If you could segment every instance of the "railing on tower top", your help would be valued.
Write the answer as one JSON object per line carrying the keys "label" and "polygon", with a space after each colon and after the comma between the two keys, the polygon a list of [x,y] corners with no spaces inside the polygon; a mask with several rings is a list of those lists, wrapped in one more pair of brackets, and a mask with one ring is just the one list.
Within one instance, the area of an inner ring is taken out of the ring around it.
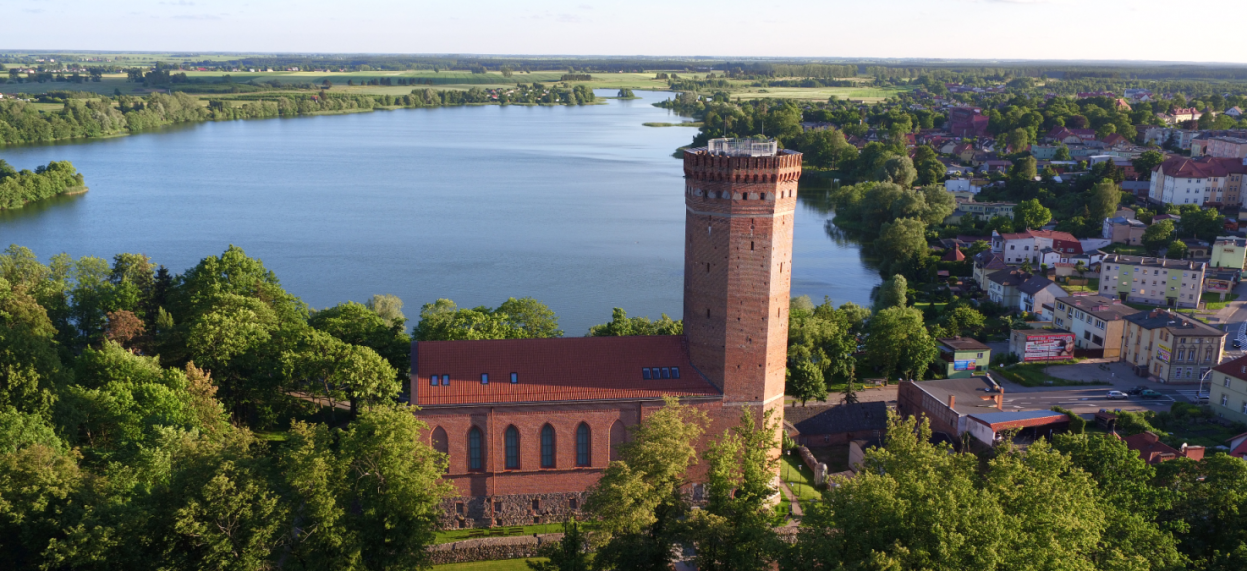
{"label": "railing on tower top", "polygon": [[776,140],[765,140],[716,138],[708,141],[708,150],[710,154],[735,157],[754,157],[775,156],[778,151]]}

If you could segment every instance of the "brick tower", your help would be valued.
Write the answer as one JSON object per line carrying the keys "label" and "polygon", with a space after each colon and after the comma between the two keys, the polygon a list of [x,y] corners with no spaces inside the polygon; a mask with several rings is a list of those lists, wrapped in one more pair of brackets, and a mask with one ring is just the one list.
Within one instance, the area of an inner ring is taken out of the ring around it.
{"label": "brick tower", "polygon": [[778,408],[776,419],[781,422],[785,376],[794,213],[798,180],[801,172],[801,153],[778,150],[774,141],[715,139],[706,147],[686,150],[683,157],[686,182],[686,230],[683,322],[692,364],[723,392],[723,408],[710,433],[716,434],[739,421],[739,407],[750,407],[760,418],[763,410]]}

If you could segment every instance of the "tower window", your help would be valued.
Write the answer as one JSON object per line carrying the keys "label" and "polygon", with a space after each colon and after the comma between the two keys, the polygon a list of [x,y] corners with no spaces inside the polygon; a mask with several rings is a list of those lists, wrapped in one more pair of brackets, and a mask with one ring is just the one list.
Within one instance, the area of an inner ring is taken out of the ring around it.
{"label": "tower window", "polygon": [[672,378],[676,379],[680,379],[680,375],[679,368],[677,367],[673,367],[671,368]]}
{"label": "tower window", "polygon": [[711,317],[710,310],[711,309],[707,308],[706,313],[706,317],[709,318]]}
{"label": "tower window", "polygon": [[671,378],[670,375],[670,369],[665,367],[661,369],[662,378],[667,379]]}
{"label": "tower window", "polygon": [[482,373],[481,376],[481,384],[486,386],[489,382],[489,377],[487,373]]}
{"label": "tower window", "polygon": [[518,375],[516,372],[512,372],[511,374],[510,372],[510,381],[513,385],[518,383]]}
{"label": "tower window", "polygon": [[439,378],[438,375],[431,375],[430,380],[430,386],[438,386],[438,382]]}
{"label": "tower window", "polygon": [[710,263],[706,263],[706,272],[709,273],[710,271]]}
{"label": "tower window", "polygon": [[542,428],[541,437],[541,466],[544,468],[551,468],[555,467],[555,432],[551,425],[547,424]]}
{"label": "tower window", "polygon": [[752,252],[755,248],[754,247],[754,243],[752,240],[750,243],[750,248]]}
{"label": "tower window", "polygon": [[642,376],[644,380],[650,380],[651,378],[650,368],[642,368]]}
{"label": "tower window", "polygon": [[479,470],[483,469],[482,441],[480,429],[473,427],[469,432],[468,436],[469,446],[469,470]]}
{"label": "tower window", "polygon": [[441,379],[441,383],[443,386],[447,386],[450,384],[450,380],[449,375],[442,375]]}

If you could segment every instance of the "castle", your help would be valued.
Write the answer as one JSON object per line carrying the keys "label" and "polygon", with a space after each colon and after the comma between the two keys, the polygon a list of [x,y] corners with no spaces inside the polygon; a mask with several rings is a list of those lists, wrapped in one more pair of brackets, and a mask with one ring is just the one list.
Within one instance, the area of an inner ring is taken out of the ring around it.
{"label": "castle", "polygon": [[699,449],[738,422],[743,409],[761,418],[765,410],[776,410],[775,419],[782,421],[794,215],[802,154],[777,148],[775,141],[714,139],[706,147],[689,149],[683,154],[686,204],[683,335],[412,342],[410,400],[421,408],[416,414],[428,425],[429,444],[450,457],[446,478],[460,494],[444,501],[443,527],[447,529],[556,522],[581,508],[587,489],[595,483],[627,438],[628,430],[673,396],[706,412],[711,421]]}

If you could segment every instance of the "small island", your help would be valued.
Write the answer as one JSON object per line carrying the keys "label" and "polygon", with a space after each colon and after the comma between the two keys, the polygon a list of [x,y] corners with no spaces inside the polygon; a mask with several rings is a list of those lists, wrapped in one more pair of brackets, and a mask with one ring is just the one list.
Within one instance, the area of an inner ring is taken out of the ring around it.
{"label": "small island", "polygon": [[88,189],[84,184],[84,178],[69,161],[53,161],[45,166],[38,166],[34,172],[27,170],[18,171],[0,158],[0,210],[15,209],[21,208],[28,203],[60,195],[69,195],[85,193]]}

